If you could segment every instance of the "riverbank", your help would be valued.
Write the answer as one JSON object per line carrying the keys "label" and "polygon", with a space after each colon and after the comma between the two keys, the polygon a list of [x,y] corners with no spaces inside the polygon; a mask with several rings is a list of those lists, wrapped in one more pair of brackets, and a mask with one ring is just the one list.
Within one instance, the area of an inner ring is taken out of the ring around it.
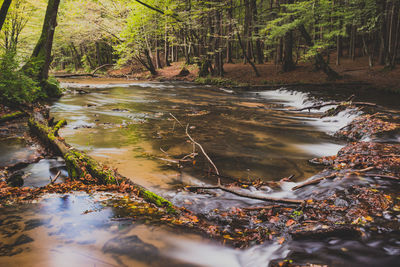
{"label": "riverbank", "polygon": [[[134,67],[135,68],[126,67],[108,72],[109,77],[126,77],[127,79],[142,80],[173,80],[199,82],[206,84],[227,85],[259,85],[257,86],[288,84],[327,84],[326,76],[323,72],[314,70],[311,63],[298,63],[297,67],[294,71],[288,72],[282,72],[280,66],[270,62],[256,65],[261,77],[256,77],[250,64],[237,63],[235,64],[224,64],[225,73],[223,78],[201,79],[197,79],[198,69],[196,65],[185,66],[184,62],[174,62],[170,67],[166,67],[157,70],[159,74],[152,76],[148,71],[140,71],[140,68]],[[353,61],[350,59],[343,59],[340,65],[336,66],[332,59],[331,66],[342,78],[336,81],[329,81],[329,83],[336,84],[360,83],[370,87],[396,92],[400,92],[400,68],[396,68],[392,70],[388,70],[381,66],[368,67],[368,59],[364,56]],[[184,67],[190,72],[184,74],[180,73]]]}

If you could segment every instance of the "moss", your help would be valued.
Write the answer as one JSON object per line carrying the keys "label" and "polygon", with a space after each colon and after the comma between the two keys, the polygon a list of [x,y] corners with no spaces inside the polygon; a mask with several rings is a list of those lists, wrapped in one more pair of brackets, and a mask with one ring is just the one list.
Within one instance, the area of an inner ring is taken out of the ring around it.
{"label": "moss", "polygon": [[54,136],[58,136],[58,133],[59,129],[60,129],[67,124],[67,121],[65,120],[61,120],[53,127],[52,131],[54,135]]}
{"label": "moss", "polygon": [[57,83],[50,80],[45,80],[40,83],[41,87],[48,97],[52,97],[56,98],[61,97],[62,93],[62,91],[60,87]]}
{"label": "moss", "polygon": [[25,113],[20,111],[17,111],[17,112],[6,114],[2,116],[0,116],[0,123],[12,120],[20,117],[25,115]]}
{"label": "moss", "polygon": [[139,196],[152,203],[159,207],[165,207],[168,213],[174,213],[172,214],[178,213],[171,202],[152,192],[143,188],[140,192]]}
{"label": "moss", "polygon": [[[106,168],[85,153],[74,149],[70,149],[63,154],[63,155],[69,175],[73,179],[85,178],[86,183],[116,184],[118,180],[127,179],[119,176],[117,172]],[[61,152],[56,143],[59,139],[53,134],[61,127],[67,123],[63,120],[59,121],[55,127],[51,128],[38,122],[31,117],[28,122],[31,131],[37,135],[45,144],[49,144],[53,149],[57,149],[58,152]],[[168,213],[178,213],[171,202],[144,188],[138,185],[134,184],[135,188],[139,191],[139,195],[144,199],[160,207],[165,208]]]}

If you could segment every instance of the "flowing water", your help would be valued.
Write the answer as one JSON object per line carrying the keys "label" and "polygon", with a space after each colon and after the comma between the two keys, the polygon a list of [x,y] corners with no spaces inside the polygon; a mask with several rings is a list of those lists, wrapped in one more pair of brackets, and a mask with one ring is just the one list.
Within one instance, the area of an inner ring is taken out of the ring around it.
{"label": "flowing water", "polygon": [[[75,83],[64,83],[72,92],[64,96],[51,107],[51,114],[57,119],[65,118],[69,124],[59,133],[72,146],[86,151],[96,159],[118,170],[121,174],[169,199],[177,205],[199,212],[260,204],[260,201],[244,199],[225,193],[218,193],[214,195],[196,195],[179,189],[184,185],[215,184],[216,178],[209,173],[214,170],[202,155],[180,166],[175,161],[194,151],[185,133],[186,126],[190,135],[202,145],[222,175],[252,180],[276,181],[295,174],[294,182],[284,183],[284,187],[274,191],[266,188],[264,194],[271,196],[297,197],[289,190],[297,183],[320,172],[321,168],[309,164],[307,159],[334,154],[346,144],[332,137],[333,133],[350,122],[360,113],[354,110],[346,110],[331,118],[319,119],[320,113],[289,111],[314,103],[324,97],[306,92],[283,89],[253,92],[238,92],[184,83],[81,84]],[[162,226],[153,226],[127,220],[119,220],[118,210],[100,204],[111,195],[69,194],[64,196],[50,195],[36,203],[23,206],[2,208],[0,219],[0,231],[3,236],[1,253],[0,262],[2,266],[26,265],[29,260],[36,266],[259,266],[268,266],[271,260],[285,257],[290,254],[296,257],[337,266],[347,264],[364,266],[395,262],[400,253],[400,241],[396,236],[386,240],[360,241],[335,239],[303,242],[297,241],[282,245],[267,243],[244,250],[236,250],[216,244],[198,235]],[[27,186],[42,186],[59,170],[66,176],[65,167],[60,159],[45,159],[24,169]],[[18,158],[19,149],[26,152],[23,145],[15,145],[11,142],[0,142],[1,149],[6,146],[7,154],[1,154],[0,163]],[[329,96],[342,101],[347,95]],[[89,93],[82,94],[82,89]]]}

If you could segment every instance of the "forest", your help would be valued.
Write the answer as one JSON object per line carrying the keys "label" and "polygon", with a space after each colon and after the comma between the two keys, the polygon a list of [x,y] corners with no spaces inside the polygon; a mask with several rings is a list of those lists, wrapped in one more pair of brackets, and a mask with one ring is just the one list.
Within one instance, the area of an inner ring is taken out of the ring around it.
{"label": "forest", "polygon": [[395,266],[400,258],[400,187],[400,0],[104,0],[0,0],[0,266],[196,266]]}

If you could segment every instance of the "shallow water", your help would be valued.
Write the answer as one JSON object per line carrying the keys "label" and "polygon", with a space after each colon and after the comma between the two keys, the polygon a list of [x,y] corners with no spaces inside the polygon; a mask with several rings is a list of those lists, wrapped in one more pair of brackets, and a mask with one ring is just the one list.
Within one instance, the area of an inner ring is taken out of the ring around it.
{"label": "shallow water", "polygon": [[[51,114],[58,119],[65,118],[69,124],[59,132],[75,148],[86,150],[91,156],[115,168],[122,174],[164,196],[179,206],[185,206],[196,212],[205,213],[211,210],[260,204],[260,201],[239,198],[228,193],[217,192],[213,195],[191,193],[178,189],[187,184],[215,184],[215,177],[207,175],[211,168],[207,161],[201,156],[179,168],[171,160],[180,158],[192,152],[183,128],[171,117],[170,113],[177,117],[184,127],[189,124],[190,135],[203,146],[223,175],[248,179],[276,180],[295,174],[294,182],[284,183],[282,188],[273,191],[267,187],[263,193],[270,196],[298,197],[290,189],[299,182],[320,172],[321,168],[313,166],[307,162],[310,158],[335,154],[345,143],[332,138],[332,134],[355,118],[360,113],[353,110],[344,111],[332,118],[319,119],[320,112],[297,112],[289,110],[309,105],[324,97],[306,92],[283,89],[257,92],[236,92],[182,83],[133,83],[121,85],[115,84],[80,84],[71,83],[63,85],[71,88],[72,93],[64,96],[51,107]],[[362,241],[337,239],[294,241],[281,245],[269,242],[241,251],[222,246],[195,234],[173,228],[128,220],[118,220],[120,215],[117,209],[100,204],[111,195],[68,194],[64,196],[51,195],[39,202],[24,206],[3,208],[0,213],[1,253],[19,252],[12,256],[0,257],[0,265],[9,266],[25,265],[29,262],[35,262],[34,266],[180,266],[268,266],[272,260],[285,258],[288,254],[295,259],[302,259],[306,262],[323,263],[335,266],[376,266],[395,263],[400,254],[400,238],[394,234],[382,242],[376,237]],[[23,169],[27,176],[24,183],[29,186],[39,186],[48,183],[48,178],[61,170],[63,178],[66,174],[63,164],[56,159],[47,159]],[[19,246],[15,241],[24,233],[34,240]],[[86,90],[90,94],[80,94],[72,88]],[[347,98],[341,95],[333,97],[339,101]],[[321,186],[330,189],[329,181]],[[311,195],[312,190],[303,193]]]}
{"label": "shallow water", "polygon": [[[164,170],[165,162],[152,160],[152,158],[179,158],[192,152],[182,128],[173,120],[169,113],[177,117],[183,125],[190,124],[190,133],[195,140],[202,144],[223,175],[252,179],[275,180],[294,174],[298,181],[314,174],[319,170],[307,164],[306,160],[315,156],[335,154],[343,144],[328,135],[341,125],[333,127],[331,122],[322,122],[317,115],[304,113],[298,114],[282,109],[287,106],[296,107],[299,100],[307,101],[306,94],[294,95],[288,99],[289,92],[284,90],[275,90],[275,97],[270,98],[262,93],[252,93],[232,94],[222,91],[182,84],[140,84],[114,88],[106,84],[95,89],[84,88],[92,93],[83,95],[77,94],[66,95],[52,107],[52,114],[58,118],[64,117],[70,124],[60,132],[71,145],[90,151],[91,155],[118,168],[121,173],[147,186],[164,187],[176,179],[176,171]],[[196,173],[190,167],[184,170],[184,176],[198,176],[208,170],[208,164],[200,157],[196,163]],[[344,125],[355,116],[346,113],[339,121]],[[168,155],[161,152],[161,147]]]}

